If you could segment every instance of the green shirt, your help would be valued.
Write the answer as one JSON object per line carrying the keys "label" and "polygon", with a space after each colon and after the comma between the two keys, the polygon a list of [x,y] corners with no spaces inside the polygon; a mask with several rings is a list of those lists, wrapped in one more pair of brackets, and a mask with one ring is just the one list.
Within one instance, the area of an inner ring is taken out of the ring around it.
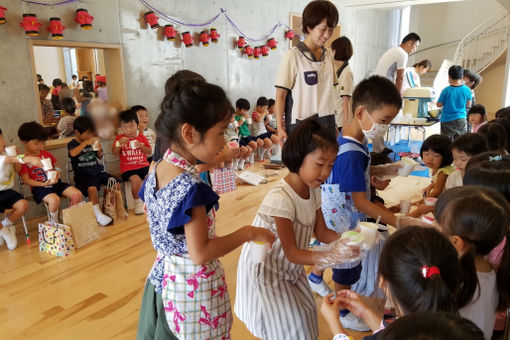
{"label": "green shirt", "polygon": [[[241,138],[245,138],[243,137],[251,136],[249,128],[245,118],[243,123],[239,128],[240,139]],[[244,119],[244,116],[239,115],[235,115],[235,120],[237,121],[241,121],[239,120]]]}

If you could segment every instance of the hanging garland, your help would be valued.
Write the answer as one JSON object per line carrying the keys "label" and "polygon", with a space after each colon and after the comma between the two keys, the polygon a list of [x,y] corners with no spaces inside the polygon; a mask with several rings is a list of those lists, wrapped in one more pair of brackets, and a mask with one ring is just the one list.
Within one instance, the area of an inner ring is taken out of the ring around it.
{"label": "hanging garland", "polygon": [[22,0],[20,1],[25,2],[31,4],[46,6],[56,6],[68,4],[80,1],[81,0],[67,0],[54,3],[51,4],[28,0]]}

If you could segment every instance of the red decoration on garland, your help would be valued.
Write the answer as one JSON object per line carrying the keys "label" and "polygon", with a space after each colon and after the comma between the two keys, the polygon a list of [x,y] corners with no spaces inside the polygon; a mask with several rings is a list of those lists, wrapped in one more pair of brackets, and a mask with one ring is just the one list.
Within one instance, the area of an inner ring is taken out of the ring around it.
{"label": "red decoration on garland", "polygon": [[173,26],[174,25],[168,24],[170,25],[165,25],[164,30],[164,34],[167,38],[167,39],[172,41],[176,39],[176,36],[177,32]]}
{"label": "red decoration on garland", "polygon": [[144,15],[146,22],[150,25],[152,29],[156,29],[160,27],[158,20],[159,20],[159,17],[156,16],[153,11],[148,11],[150,12],[146,12]]}
{"label": "red decoration on garland", "polygon": [[5,12],[7,9],[7,8],[0,6],[0,25],[6,23]]}
{"label": "red decoration on garland", "polygon": [[285,32],[285,37],[290,40],[294,38],[295,34],[294,31],[290,30],[289,30]]}
{"label": "red decoration on garland", "polygon": [[243,36],[239,36],[239,38],[237,42],[237,47],[242,50],[244,47],[245,49],[246,41],[245,43],[245,38]]}
{"label": "red decoration on garland", "polygon": [[250,45],[245,45],[243,51],[244,54],[248,56],[248,58],[252,58],[253,56],[254,51],[253,48],[250,47]]}
{"label": "red decoration on garland", "polygon": [[203,45],[204,46],[208,46],[209,44],[209,34],[205,31],[203,31],[200,33],[199,40]]}
{"label": "red decoration on garland", "polygon": [[255,59],[259,59],[259,58],[261,54],[261,48],[262,47],[258,46],[254,48],[253,55]]}
{"label": "red decoration on garland", "polygon": [[217,43],[218,40],[221,35],[218,33],[216,28],[212,27],[210,30],[210,34],[211,40],[213,43]]}
{"label": "red decoration on garland", "polygon": [[47,27],[48,31],[50,31],[54,40],[59,40],[63,39],[63,30],[67,28],[61,24],[61,19],[57,17],[53,17],[51,18],[50,19],[50,26]]}
{"label": "red decoration on garland", "polygon": [[267,47],[271,48],[273,50],[277,48],[277,46],[278,42],[273,38],[270,38],[267,42]]}
{"label": "red decoration on garland", "polygon": [[94,19],[94,17],[89,14],[87,9],[86,9],[81,8],[76,10],[76,12],[75,21],[80,24],[81,28],[84,30],[88,30],[92,28],[92,23]]}
{"label": "red decoration on garland", "polygon": [[265,45],[262,45],[264,46],[260,46],[262,47],[260,48],[262,56],[264,57],[268,56],[269,52],[269,47]]}
{"label": "red decoration on garland", "polygon": [[37,18],[35,14],[23,14],[23,20],[20,24],[20,26],[24,28],[26,35],[29,36],[34,37],[39,35],[39,27],[43,25],[42,24],[38,22]]}
{"label": "red decoration on garland", "polygon": [[187,31],[182,33],[182,40],[187,48],[191,47],[193,44],[193,39],[190,33],[190,32]]}

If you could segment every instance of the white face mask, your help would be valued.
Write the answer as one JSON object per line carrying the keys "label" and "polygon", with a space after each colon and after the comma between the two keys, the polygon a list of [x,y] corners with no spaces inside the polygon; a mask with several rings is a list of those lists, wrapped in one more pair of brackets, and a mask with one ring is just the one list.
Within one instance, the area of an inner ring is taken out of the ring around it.
{"label": "white face mask", "polygon": [[388,125],[384,124],[375,123],[366,109],[365,110],[365,111],[372,122],[372,127],[368,130],[364,130],[362,126],[361,125],[361,120],[358,121],[360,121],[360,125],[363,133],[367,139],[371,140],[375,139],[379,137],[384,137],[388,129]]}

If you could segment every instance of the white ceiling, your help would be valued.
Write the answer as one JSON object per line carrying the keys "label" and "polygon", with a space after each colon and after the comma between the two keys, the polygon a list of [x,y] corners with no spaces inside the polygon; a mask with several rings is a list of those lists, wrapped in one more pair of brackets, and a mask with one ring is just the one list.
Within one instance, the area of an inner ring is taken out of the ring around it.
{"label": "white ceiling", "polygon": [[[395,8],[416,5],[428,4],[437,3],[459,1],[465,1],[463,0],[333,0],[333,2],[342,6],[346,7],[363,9],[374,8]],[[485,1],[481,0],[479,1]]]}

